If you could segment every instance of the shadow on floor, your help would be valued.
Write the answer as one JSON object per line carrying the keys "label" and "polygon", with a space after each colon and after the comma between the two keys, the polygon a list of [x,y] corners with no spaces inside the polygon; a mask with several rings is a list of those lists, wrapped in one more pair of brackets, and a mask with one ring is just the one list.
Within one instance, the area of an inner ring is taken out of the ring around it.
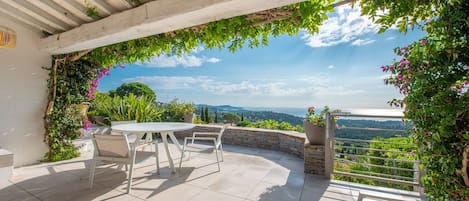
{"label": "shadow on floor", "polygon": [[[30,173],[26,171],[18,176],[12,178],[12,184],[0,189],[0,200],[4,201],[17,200],[78,200],[82,201],[101,200],[110,200],[117,198],[124,200],[132,200],[137,198],[137,195],[125,193],[128,179],[126,171],[117,168],[117,165],[105,164],[100,165],[96,170],[93,188],[89,188],[89,176],[90,172],[89,165],[91,160],[86,160],[82,161],[77,161],[63,162],[43,167]],[[149,198],[159,193],[175,186],[183,183],[195,168],[191,167],[182,168],[180,173],[172,173],[168,167],[162,167],[161,171],[166,173],[163,175],[157,175],[154,171],[136,173],[132,181],[132,191],[145,191]],[[159,184],[147,187],[135,187],[146,182],[151,182]],[[139,168],[151,170],[154,165],[148,165],[135,168],[137,172]]]}

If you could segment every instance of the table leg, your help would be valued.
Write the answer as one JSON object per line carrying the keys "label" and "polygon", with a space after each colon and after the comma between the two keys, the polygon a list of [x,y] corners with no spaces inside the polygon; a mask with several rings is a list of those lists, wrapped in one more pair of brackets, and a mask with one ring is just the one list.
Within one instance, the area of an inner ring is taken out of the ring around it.
{"label": "table leg", "polygon": [[167,157],[169,164],[169,168],[172,169],[173,174],[174,173],[176,172],[174,167],[173,160],[172,158],[169,150],[167,136],[171,133],[169,132],[161,132],[162,142],[163,140],[165,150],[166,152]]}
{"label": "table leg", "polygon": [[169,136],[170,136],[171,140],[176,146],[181,153],[182,151],[182,147],[177,139],[174,134],[174,132],[168,132]]}

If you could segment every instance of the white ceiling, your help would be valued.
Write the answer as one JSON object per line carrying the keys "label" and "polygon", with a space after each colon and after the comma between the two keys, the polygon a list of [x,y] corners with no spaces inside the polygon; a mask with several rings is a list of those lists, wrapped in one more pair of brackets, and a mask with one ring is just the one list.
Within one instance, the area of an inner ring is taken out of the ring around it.
{"label": "white ceiling", "polygon": [[[82,24],[92,22],[119,12],[133,8],[137,5],[134,0],[0,0],[0,11],[8,16],[15,19],[19,22],[27,25],[39,31],[45,32],[49,34],[55,34],[70,30],[81,25]],[[87,15],[87,10],[92,7],[98,14],[98,16],[91,17]],[[145,1],[141,0],[140,2],[144,3]]]}

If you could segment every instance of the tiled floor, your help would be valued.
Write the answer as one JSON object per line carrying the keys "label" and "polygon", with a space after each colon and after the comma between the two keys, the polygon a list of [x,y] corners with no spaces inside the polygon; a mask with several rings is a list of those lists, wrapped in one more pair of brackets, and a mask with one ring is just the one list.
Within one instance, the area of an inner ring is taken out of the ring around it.
{"label": "tiled floor", "polygon": [[[282,152],[228,145],[224,145],[224,161],[221,165],[222,172],[218,172],[214,155],[193,155],[191,160],[183,162],[183,168],[177,173],[171,173],[163,147],[160,145],[160,155],[161,175],[155,175],[155,160],[149,160],[137,167],[134,176],[131,194],[125,194],[127,180],[125,171],[117,170],[115,165],[102,165],[97,171],[94,188],[90,190],[88,184],[91,153],[86,153],[76,159],[54,163],[46,163],[15,169],[9,186],[0,187],[0,200],[58,200],[62,201],[71,200],[123,200],[128,201],[137,200],[182,201],[253,201],[257,200],[268,201],[311,201],[318,200],[351,201],[357,199],[359,190],[375,190],[386,191],[390,190],[335,181],[329,181],[322,177],[303,173],[303,160],[294,156],[286,154]],[[176,162],[179,155],[174,146],[170,146],[172,155]],[[393,193],[406,193],[397,191],[389,191]]]}

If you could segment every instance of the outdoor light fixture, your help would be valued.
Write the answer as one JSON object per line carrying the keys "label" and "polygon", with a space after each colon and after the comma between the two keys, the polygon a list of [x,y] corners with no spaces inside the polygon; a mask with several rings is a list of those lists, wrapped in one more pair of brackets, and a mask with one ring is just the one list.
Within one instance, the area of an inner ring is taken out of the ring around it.
{"label": "outdoor light fixture", "polygon": [[12,29],[2,26],[0,26],[0,48],[14,48],[16,45],[16,33]]}

